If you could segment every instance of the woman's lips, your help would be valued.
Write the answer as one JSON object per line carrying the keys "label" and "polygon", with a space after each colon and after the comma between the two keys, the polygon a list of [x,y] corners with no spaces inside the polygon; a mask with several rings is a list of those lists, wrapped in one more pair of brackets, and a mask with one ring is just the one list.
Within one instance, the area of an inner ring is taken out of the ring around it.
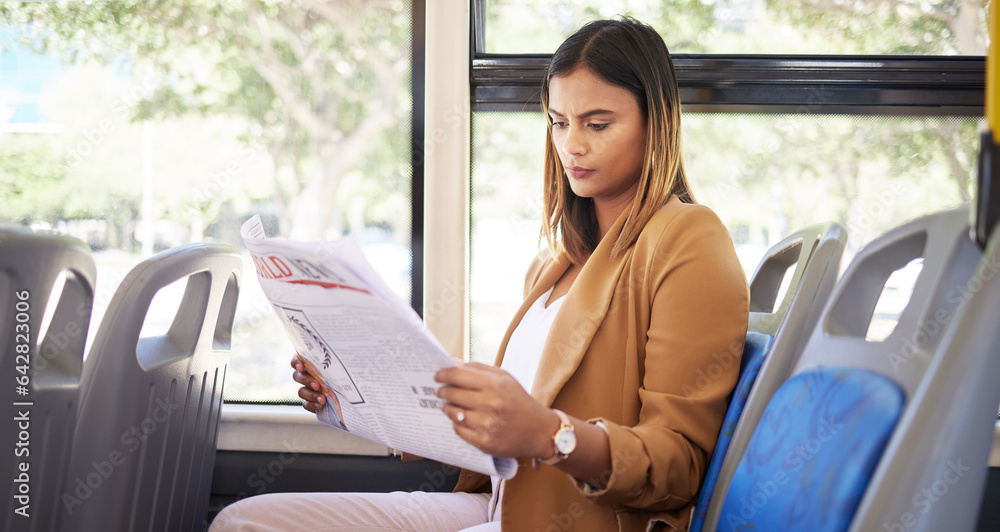
{"label": "woman's lips", "polygon": [[572,178],[577,179],[581,179],[587,176],[595,170],[576,166],[566,167],[567,175]]}

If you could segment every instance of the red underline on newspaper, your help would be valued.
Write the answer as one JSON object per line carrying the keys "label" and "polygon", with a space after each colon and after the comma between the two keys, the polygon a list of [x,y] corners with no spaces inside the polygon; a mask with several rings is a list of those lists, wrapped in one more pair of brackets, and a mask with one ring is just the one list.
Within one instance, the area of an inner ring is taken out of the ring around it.
{"label": "red underline on newspaper", "polygon": [[346,289],[360,292],[371,295],[369,291],[359,288],[347,285],[313,280],[294,280],[285,282],[295,284],[316,285],[324,288],[339,289]]}

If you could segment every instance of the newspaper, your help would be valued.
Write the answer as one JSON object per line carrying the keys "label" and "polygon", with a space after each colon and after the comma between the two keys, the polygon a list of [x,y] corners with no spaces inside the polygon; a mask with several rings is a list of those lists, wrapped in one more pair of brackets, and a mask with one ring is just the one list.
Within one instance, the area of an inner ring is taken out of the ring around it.
{"label": "newspaper", "polygon": [[321,423],[403,451],[489,475],[512,478],[518,466],[513,458],[500,459],[485,454],[455,434],[451,420],[442,412],[434,391],[440,385],[432,379],[437,370],[457,364],[424,325],[419,316],[389,288],[368,263],[356,241],[348,237],[335,242],[306,243],[266,237],[258,215],[245,222],[240,232],[252,257],[263,290],[286,329],[300,359],[311,374],[319,379],[328,403],[316,416]]}

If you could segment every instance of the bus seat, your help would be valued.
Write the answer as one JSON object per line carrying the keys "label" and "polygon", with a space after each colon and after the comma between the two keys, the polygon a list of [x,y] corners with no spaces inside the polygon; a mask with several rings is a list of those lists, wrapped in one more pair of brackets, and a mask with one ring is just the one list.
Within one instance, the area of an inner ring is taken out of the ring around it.
{"label": "bus seat", "polygon": [[[66,489],[62,498],[61,530],[86,532],[102,530],[202,530],[209,497],[221,403],[242,266],[241,258],[233,247],[219,244],[191,244],[163,252],[138,264],[123,281],[111,301],[86,360],[82,374],[80,408]],[[168,331],[164,335],[139,338],[153,296],[162,288],[185,278],[187,284]]]}
{"label": "bus seat", "polygon": [[[0,430],[0,446],[15,455],[3,461],[3,510],[0,531],[51,530],[67,470],[67,462],[75,423],[83,355],[92,311],[96,271],[89,247],[75,238],[11,227],[0,228],[0,338],[4,339],[0,361],[0,377],[3,383],[2,419],[14,423],[16,428]],[[38,341],[47,307],[52,309],[44,337]],[[20,345],[28,346],[28,358],[17,359],[23,349]],[[60,292],[55,284],[63,272],[65,276]],[[28,465],[27,472],[20,469],[22,461]],[[20,428],[22,417],[26,426]]]}
{"label": "bus seat", "polygon": [[[971,530],[975,523],[993,432],[993,405],[1000,401],[1000,362],[988,352],[998,333],[981,316],[962,324],[969,309],[954,291],[997,262],[995,242],[987,261],[970,237],[967,208],[927,216],[902,226],[873,241],[860,252],[837,285],[789,378],[771,398],[741,458],[723,500],[716,530],[911,530]],[[891,333],[882,342],[865,339],[878,300],[889,275],[921,256],[924,262],[910,298]],[[916,504],[922,488],[957,476],[966,478],[948,486],[955,495],[937,504]],[[983,289],[969,297],[988,307],[997,305],[998,299],[983,300],[1000,287],[982,282]],[[956,332],[978,332],[964,336],[965,348],[956,350]],[[932,332],[926,324],[944,319]],[[957,391],[967,385],[971,392]]]}
{"label": "bus seat", "polygon": [[[769,249],[758,265],[750,282],[750,320],[742,357],[739,377],[702,485],[691,526],[691,532],[700,532],[710,512],[717,514],[718,508],[712,508],[712,498],[737,431],[742,428],[745,434],[737,448],[739,456],[763,406],[749,416],[744,410],[753,393],[760,397],[762,393],[753,391],[760,375],[770,374],[768,398],[787,375],[796,347],[803,339],[802,329],[813,324],[818,314],[816,307],[821,308],[833,287],[846,241],[846,232],[840,223],[828,222],[807,227],[790,235]],[[779,303],[778,298],[782,283],[791,270],[787,288]],[[724,477],[726,486],[737,461],[733,460]],[[782,346],[776,355],[770,355],[775,344]],[[780,329],[780,344],[775,338]],[[765,363],[769,369],[762,373]],[[778,362],[769,361],[777,356]]]}
{"label": "bus seat", "polygon": [[[989,455],[994,441],[995,405],[1000,403],[1000,357],[997,349],[1000,339],[997,317],[1000,313],[1000,231],[994,230],[980,259],[969,277],[963,280],[949,278],[939,287],[938,296],[944,292],[945,304],[918,318],[919,330],[912,340],[920,350],[920,354],[902,353],[893,362],[926,367],[926,376],[912,391],[907,407],[861,502],[850,530],[859,531],[877,528],[894,532],[908,531],[975,530],[989,467]],[[921,334],[940,337],[941,341],[920,345]],[[948,319],[949,300],[959,299]],[[932,319],[943,329],[931,330]],[[968,244],[963,236],[963,248]]]}
{"label": "bus seat", "polygon": [[718,478],[721,467],[747,398],[764,360],[772,344],[773,336],[760,332],[748,331],[742,354],[739,377],[729,406],[726,412],[717,442],[708,466],[705,479],[702,486],[689,532],[701,532],[710,502],[711,496]]}
{"label": "bus seat", "polygon": [[[808,313],[790,311],[799,307],[814,308],[818,300],[820,308],[825,303],[836,277],[840,259],[847,241],[847,230],[838,222],[826,222],[809,226],[790,235],[770,248],[759,263],[750,281],[750,330],[775,335],[787,319],[802,323]],[[787,273],[794,265],[789,284],[780,302],[776,302]]]}

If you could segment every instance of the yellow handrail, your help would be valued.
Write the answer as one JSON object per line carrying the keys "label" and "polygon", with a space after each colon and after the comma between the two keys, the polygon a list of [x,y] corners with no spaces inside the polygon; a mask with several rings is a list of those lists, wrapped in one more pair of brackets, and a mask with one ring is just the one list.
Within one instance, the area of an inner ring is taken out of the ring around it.
{"label": "yellow handrail", "polygon": [[999,92],[997,63],[998,57],[998,40],[996,36],[998,19],[1000,12],[997,8],[997,2],[993,0],[990,4],[988,15],[988,22],[989,44],[987,52],[986,91],[985,111],[988,129],[991,133],[994,145],[1000,145],[1000,138],[998,138],[998,128],[1000,128],[1000,108],[997,101]]}

